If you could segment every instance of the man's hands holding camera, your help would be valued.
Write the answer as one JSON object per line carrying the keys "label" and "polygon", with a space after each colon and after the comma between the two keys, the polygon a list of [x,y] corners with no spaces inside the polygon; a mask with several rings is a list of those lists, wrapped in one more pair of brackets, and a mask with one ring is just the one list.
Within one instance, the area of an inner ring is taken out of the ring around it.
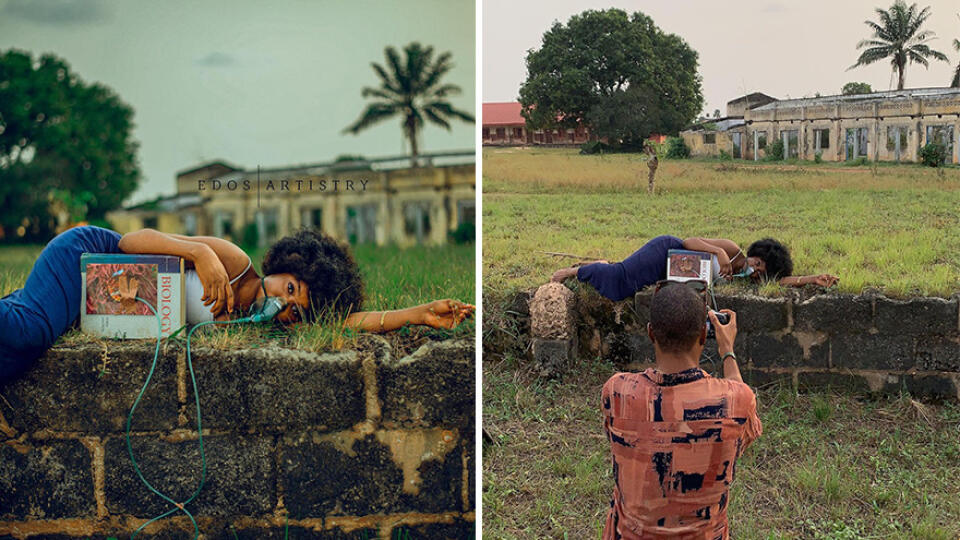
{"label": "man's hands holding camera", "polygon": [[733,352],[735,339],[737,334],[737,320],[735,311],[724,309],[718,312],[729,316],[729,322],[723,324],[717,315],[718,311],[708,310],[708,317],[714,330],[718,348],[718,352],[721,356],[729,352]]}

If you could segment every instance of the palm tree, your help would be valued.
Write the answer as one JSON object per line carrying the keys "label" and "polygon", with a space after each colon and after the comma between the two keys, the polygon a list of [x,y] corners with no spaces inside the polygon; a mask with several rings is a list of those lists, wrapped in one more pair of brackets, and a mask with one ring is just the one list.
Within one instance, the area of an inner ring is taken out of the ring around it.
{"label": "palm tree", "polygon": [[857,45],[857,49],[864,49],[856,63],[847,70],[867,65],[890,57],[893,68],[898,71],[898,90],[902,90],[905,82],[905,69],[908,62],[929,66],[928,57],[948,62],[946,55],[930,48],[927,44],[935,35],[932,31],[919,30],[930,14],[930,7],[926,7],[918,12],[915,2],[908,7],[903,0],[896,0],[889,10],[875,9],[879,17],[879,23],[867,20],[865,24],[873,30],[873,38],[860,41]]}
{"label": "palm tree", "polygon": [[445,52],[434,58],[434,47],[424,47],[419,43],[413,42],[403,48],[405,58],[401,59],[396,49],[390,45],[384,49],[387,68],[376,63],[370,64],[380,80],[379,88],[364,87],[361,94],[366,98],[377,98],[374,102],[368,104],[357,121],[343,131],[355,134],[366,128],[383,120],[396,116],[400,116],[404,135],[411,143],[411,163],[416,168],[419,148],[418,135],[426,120],[450,131],[449,119],[454,118],[471,123],[476,121],[471,114],[457,109],[448,101],[448,97],[460,94],[462,88],[453,84],[441,84],[442,77],[452,68],[450,52]]}
{"label": "palm tree", "polygon": [[[960,88],[960,62],[958,62],[953,78],[951,82],[951,87],[956,88]],[[953,39],[953,47],[960,53],[960,39]],[[960,18],[960,14],[958,14],[958,18]]]}

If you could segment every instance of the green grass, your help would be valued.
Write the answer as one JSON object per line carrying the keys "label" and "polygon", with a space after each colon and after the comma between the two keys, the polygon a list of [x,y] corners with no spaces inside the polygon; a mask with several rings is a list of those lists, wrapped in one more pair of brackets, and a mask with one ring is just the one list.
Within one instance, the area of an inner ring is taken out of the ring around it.
{"label": "green grass", "polygon": [[[921,404],[905,396],[873,399],[825,392],[798,395],[786,387],[769,387],[758,391],[758,406],[764,433],[739,461],[729,511],[732,539],[956,539],[960,531],[960,485],[955,480],[960,474],[960,405]],[[574,379],[564,382],[538,380],[512,359],[484,363],[483,392],[483,426],[492,441],[484,443],[483,529],[486,537],[509,539],[540,538],[599,538],[613,486],[608,443],[602,433],[599,397],[603,382],[615,371],[611,365],[588,361]]]}
{"label": "green grass", "polygon": [[[623,259],[652,237],[662,234],[730,238],[744,246],[767,235],[781,240],[792,250],[796,274],[832,273],[841,276],[839,291],[857,293],[867,288],[881,289],[890,296],[931,295],[949,296],[960,289],[960,211],[960,168],[937,170],[916,165],[853,167],[837,164],[772,165],[738,161],[662,161],[657,174],[657,194],[646,194],[647,167],[638,155],[579,156],[574,150],[488,149],[484,151],[483,260],[485,290],[504,292],[543,284],[555,270],[574,261],[542,253],[555,251],[611,260]],[[776,294],[778,287],[765,287],[761,293]]]}
{"label": "green grass", "polygon": [[[475,304],[475,244],[458,245],[450,244],[442,246],[424,246],[410,247],[361,245],[354,248],[354,255],[360,267],[366,289],[365,310],[399,309],[443,298],[452,298]],[[273,343],[310,350],[338,349],[355,342],[356,333],[343,328],[343,320],[329,319],[318,324],[306,325],[289,332],[282,332],[268,325],[241,325],[202,329],[196,333],[192,345],[217,347],[242,346],[258,346]],[[4,266],[0,270],[0,297],[22,286],[43,246],[1,246],[0,254]],[[473,335],[475,325],[472,318],[453,331],[438,329],[402,329],[392,333],[401,339],[424,335],[443,337]],[[61,342],[83,341],[89,338],[78,332],[70,332],[61,338]],[[256,268],[260,267],[264,251],[260,250],[249,253]]]}

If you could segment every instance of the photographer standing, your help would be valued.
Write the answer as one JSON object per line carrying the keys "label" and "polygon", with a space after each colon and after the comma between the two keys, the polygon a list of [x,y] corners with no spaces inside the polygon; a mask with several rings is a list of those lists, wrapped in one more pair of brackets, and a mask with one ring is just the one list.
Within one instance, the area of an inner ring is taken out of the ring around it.
{"label": "photographer standing", "polygon": [[[651,301],[648,334],[654,345],[656,366],[639,373],[617,373],[606,382],[602,391],[604,426],[611,448],[615,485],[603,539],[703,538],[708,540],[729,539],[727,511],[730,484],[734,481],[735,463],[747,446],[761,434],[762,426],[756,411],[756,398],[750,387],[743,383],[733,350],[736,333],[736,314],[729,310],[730,322],[722,326],[700,296],[687,286],[674,283],[657,291]],[[715,378],[698,368],[707,333],[705,322],[709,318],[715,329],[718,352],[722,358],[724,378]]]}

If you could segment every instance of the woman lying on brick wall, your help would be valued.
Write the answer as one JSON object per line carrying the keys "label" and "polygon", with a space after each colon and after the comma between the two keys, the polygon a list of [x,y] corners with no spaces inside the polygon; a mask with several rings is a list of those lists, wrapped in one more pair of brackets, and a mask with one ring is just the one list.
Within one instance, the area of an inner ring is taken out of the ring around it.
{"label": "woman lying on brick wall", "polygon": [[[80,257],[82,253],[128,253],[172,255],[183,258],[194,266],[184,276],[184,297],[188,324],[214,319],[223,320],[242,314],[259,298],[266,296],[280,297],[286,305],[275,318],[282,323],[311,322],[328,317],[343,317],[347,327],[370,332],[389,331],[410,324],[452,329],[473,313],[474,306],[454,300],[440,300],[400,310],[377,312],[360,311],[363,301],[363,285],[358,267],[346,246],[315,230],[303,230],[277,241],[267,252],[262,263],[264,278],[257,274],[248,255],[240,248],[228,241],[212,237],[190,237],[144,229],[121,236],[116,232],[93,226],[83,226],[68,230],[54,238],[45,248],[34,265],[23,287],[0,299],[0,379],[12,376],[24,370],[47,350],[79,317],[81,304]],[[136,293],[129,283],[120,283],[125,301],[131,302]]]}
{"label": "woman lying on brick wall", "polygon": [[666,278],[667,252],[672,249],[683,249],[713,254],[713,279],[740,277],[748,277],[756,281],[763,279],[777,280],[783,286],[800,286],[811,284],[827,287],[835,284],[840,278],[829,274],[802,276],[792,276],[793,265],[790,254],[786,247],[778,241],[769,238],[756,241],[749,246],[745,255],[736,243],[728,239],[710,239],[695,237],[683,240],[672,236],[657,236],[621,262],[611,263],[600,261],[576,267],[563,268],[554,273],[550,280],[560,282],[575,275],[579,281],[589,283],[603,296],[615,301],[626,299],[645,287]]}

